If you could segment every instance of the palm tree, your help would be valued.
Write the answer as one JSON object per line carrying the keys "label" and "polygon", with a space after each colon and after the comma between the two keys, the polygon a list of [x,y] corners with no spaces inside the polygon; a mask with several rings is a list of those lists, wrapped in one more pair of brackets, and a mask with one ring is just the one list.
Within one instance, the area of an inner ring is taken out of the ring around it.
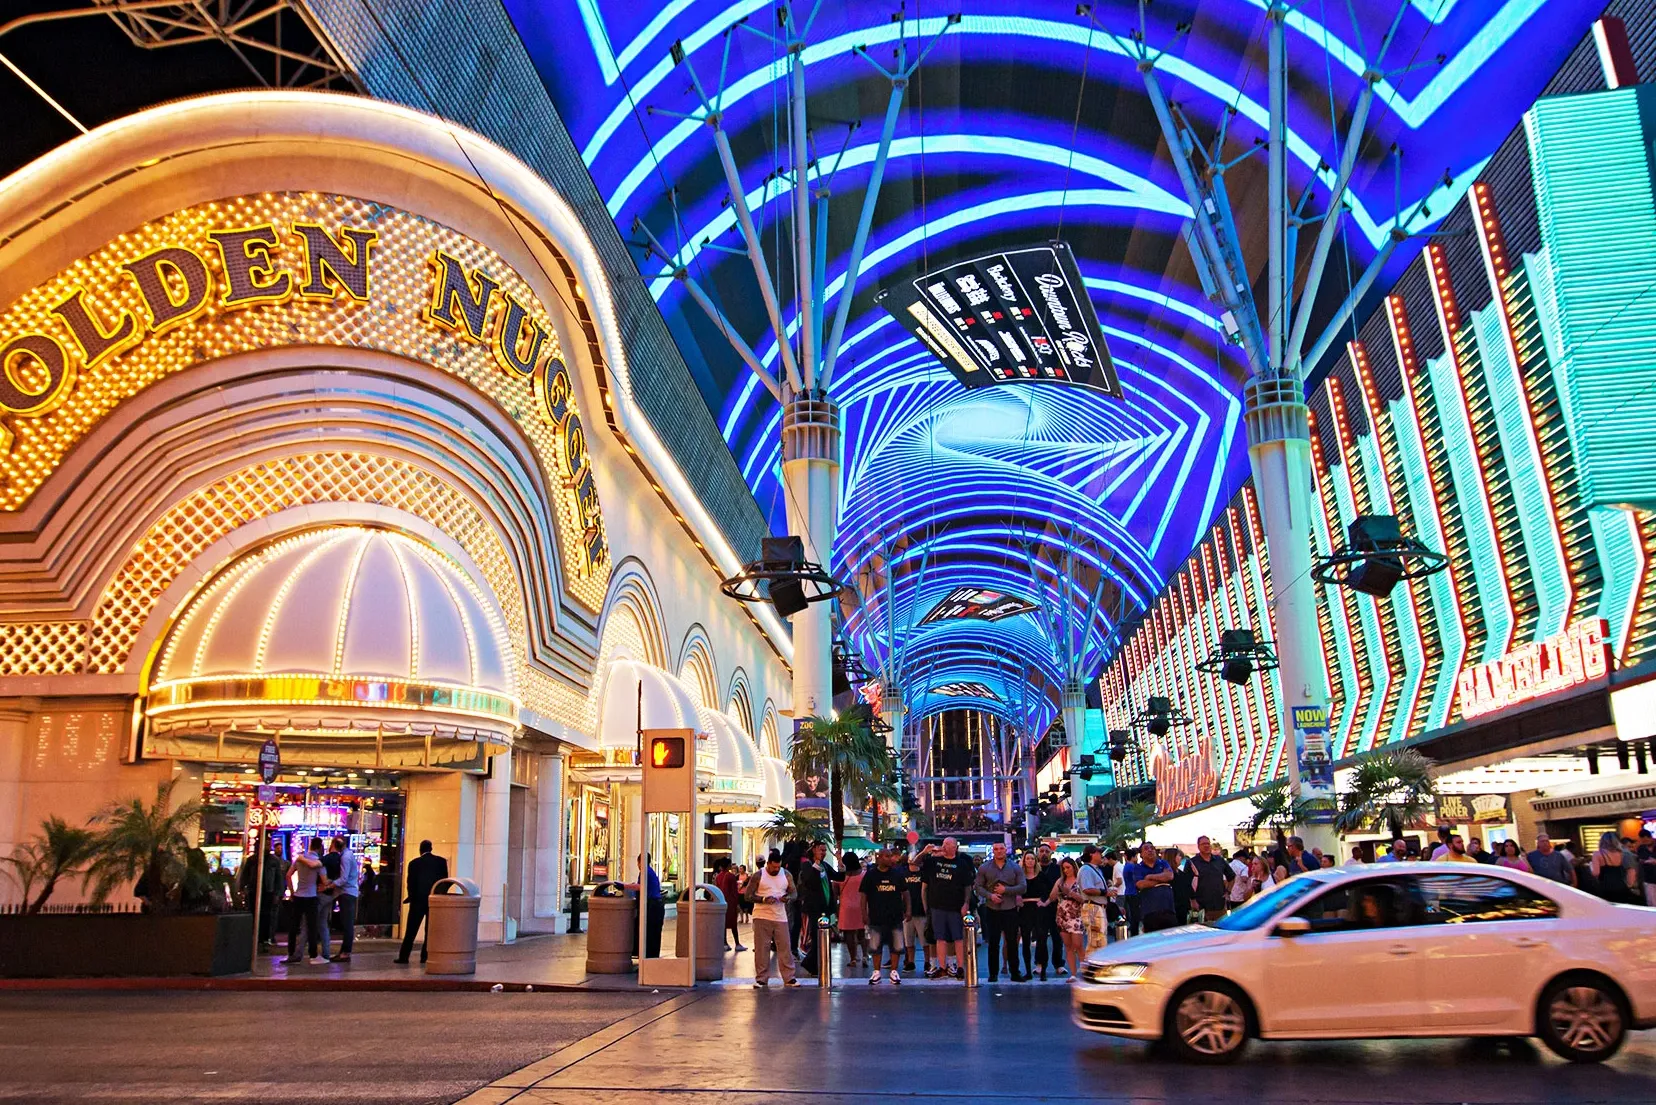
{"label": "palm tree", "polygon": [[192,832],[201,814],[201,804],[194,800],[181,803],[177,809],[169,809],[175,779],[158,784],[154,804],[147,804],[139,797],[111,801],[93,819],[93,824],[102,826],[95,840],[95,854],[86,875],[95,903],[103,903],[116,888],[138,878],[137,896],[143,899],[147,910],[161,913],[170,909],[172,894],[188,872],[188,855],[193,846]]}
{"label": "palm tree", "polygon": [[95,835],[91,830],[70,825],[60,817],[50,816],[42,824],[41,830],[34,839],[15,846],[12,855],[0,859],[9,868],[21,891],[25,913],[36,914],[42,911],[60,879],[73,873],[92,856]]}
{"label": "palm tree", "polygon": [[803,811],[778,807],[767,811],[771,818],[762,826],[768,837],[783,841],[798,841],[808,845],[827,840],[826,825],[822,817],[815,816],[813,811]]}
{"label": "palm tree", "polygon": [[1341,833],[1355,832],[1368,825],[1383,824],[1397,837],[1405,827],[1421,820],[1433,810],[1437,793],[1431,773],[1435,763],[1414,749],[1402,749],[1382,753],[1359,762],[1353,769],[1350,786],[1340,797],[1339,807],[1333,826]]}
{"label": "palm tree", "polygon": [[832,717],[813,716],[796,732],[789,758],[789,770],[797,778],[826,771],[829,781],[829,819],[836,853],[841,852],[845,835],[844,808],[847,799],[859,809],[871,799],[893,802],[900,797],[894,781],[896,763],[884,739],[872,731],[865,709],[858,707]]}
{"label": "palm tree", "polygon": [[1142,842],[1149,828],[1160,821],[1154,802],[1144,801],[1126,804],[1101,830],[1100,836],[1105,846],[1124,850],[1136,841]]}
{"label": "palm tree", "polygon": [[1266,827],[1285,832],[1307,819],[1312,803],[1308,800],[1294,798],[1286,781],[1278,780],[1267,788],[1251,796],[1250,800],[1255,810],[1246,823],[1250,833],[1256,834]]}

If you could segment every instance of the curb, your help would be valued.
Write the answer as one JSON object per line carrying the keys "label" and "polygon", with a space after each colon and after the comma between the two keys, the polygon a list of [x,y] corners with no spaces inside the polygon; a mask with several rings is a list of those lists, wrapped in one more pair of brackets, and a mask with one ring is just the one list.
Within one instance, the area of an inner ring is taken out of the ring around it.
{"label": "curb", "polygon": [[539,992],[605,993],[608,989],[568,984],[534,984],[458,979],[362,979],[332,978],[302,979],[160,977],[148,978],[0,979],[0,993],[68,991],[199,991],[308,992],[376,991],[393,992],[492,992],[497,988],[508,993]]}

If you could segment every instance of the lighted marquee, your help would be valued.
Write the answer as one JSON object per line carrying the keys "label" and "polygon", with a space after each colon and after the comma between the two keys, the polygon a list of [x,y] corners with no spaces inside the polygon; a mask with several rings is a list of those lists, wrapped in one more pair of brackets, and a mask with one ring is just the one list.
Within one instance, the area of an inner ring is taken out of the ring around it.
{"label": "lighted marquee", "polygon": [[1564,632],[1523,646],[1494,661],[1469,666],[1461,672],[1458,682],[1458,702],[1463,719],[1476,718],[1560,691],[1602,680],[1609,675],[1610,661],[1606,621],[1600,617],[1578,621]]}
{"label": "lighted marquee", "polygon": [[921,625],[949,620],[970,619],[997,621],[1039,609],[1037,605],[1024,598],[987,588],[964,587],[956,589],[935,605],[921,621]]}
{"label": "lighted marquee", "polygon": [[430,220],[371,201],[316,193],[275,193],[220,200],[177,211],[120,236],[0,311],[0,509],[18,511],[99,419],[152,383],[207,361],[249,351],[291,345],[355,346],[397,354],[447,370],[489,396],[523,428],[549,474],[569,590],[587,606],[598,610],[608,585],[608,548],[585,435],[556,329],[528,285],[494,251]]}
{"label": "lighted marquee", "polygon": [[955,681],[931,687],[932,693],[948,697],[971,697],[996,700],[1000,697],[984,683],[972,681]]}
{"label": "lighted marquee", "polygon": [[1067,243],[1057,241],[964,260],[914,279],[911,284],[883,292],[876,298],[968,387],[1021,382],[1071,383],[1094,387],[1120,399],[1123,394],[1087,289]]}

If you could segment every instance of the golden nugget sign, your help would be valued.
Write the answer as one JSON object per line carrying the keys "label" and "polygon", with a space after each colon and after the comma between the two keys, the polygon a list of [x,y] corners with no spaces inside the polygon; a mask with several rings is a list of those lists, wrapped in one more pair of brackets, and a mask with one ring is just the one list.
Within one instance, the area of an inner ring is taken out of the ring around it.
{"label": "golden nugget sign", "polygon": [[430,220],[365,200],[311,193],[278,193],[223,200],[173,213],[119,238],[0,312],[0,509],[17,510],[95,421],[160,377],[218,357],[288,345],[350,345],[375,348],[431,363],[476,385],[518,420],[542,457],[561,477],[554,489],[563,545],[583,578],[607,563],[607,543],[584,430],[556,333],[525,282],[492,251]]}
{"label": "golden nugget sign", "polygon": [[1523,646],[1494,661],[1470,666],[1461,671],[1458,681],[1458,699],[1463,719],[1475,718],[1552,693],[1605,678],[1610,670],[1606,620],[1592,617],[1575,623],[1562,633]]}
{"label": "golden nugget sign", "polygon": [[1166,746],[1158,742],[1151,750],[1149,768],[1156,785],[1156,803],[1158,815],[1165,815],[1199,805],[1216,797],[1218,792],[1218,779],[1210,757],[1203,752],[1185,756],[1176,762],[1172,761]]}

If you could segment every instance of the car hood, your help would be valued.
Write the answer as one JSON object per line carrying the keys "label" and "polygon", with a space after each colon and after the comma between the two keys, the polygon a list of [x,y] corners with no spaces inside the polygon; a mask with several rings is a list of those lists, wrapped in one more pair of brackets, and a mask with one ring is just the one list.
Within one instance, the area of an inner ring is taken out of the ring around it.
{"label": "car hood", "polygon": [[1239,934],[1202,925],[1188,925],[1151,934],[1146,934],[1111,944],[1090,956],[1088,961],[1099,963],[1148,961],[1167,954],[1179,953],[1232,943]]}

